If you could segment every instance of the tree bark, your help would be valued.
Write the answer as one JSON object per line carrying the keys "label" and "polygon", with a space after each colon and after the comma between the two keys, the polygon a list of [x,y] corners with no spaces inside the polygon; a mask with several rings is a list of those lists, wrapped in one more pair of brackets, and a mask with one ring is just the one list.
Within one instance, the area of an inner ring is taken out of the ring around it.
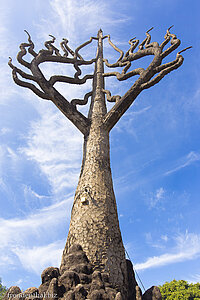
{"label": "tree bark", "polygon": [[94,268],[101,271],[109,274],[110,281],[114,287],[121,291],[125,291],[127,286],[127,273],[125,256],[125,252],[120,231],[115,197],[113,187],[110,162],[109,132],[103,123],[103,119],[107,112],[104,94],[102,90],[104,89],[103,68],[102,33],[99,30],[99,39],[97,57],[94,76],[93,89],[93,96],[88,117],[91,122],[89,133],[84,139],[84,151],[81,172],[74,200],[71,216],[70,226],[67,240],[61,264],[61,273],[65,262],[65,257],[70,247],[74,244],[80,244],[88,257]]}

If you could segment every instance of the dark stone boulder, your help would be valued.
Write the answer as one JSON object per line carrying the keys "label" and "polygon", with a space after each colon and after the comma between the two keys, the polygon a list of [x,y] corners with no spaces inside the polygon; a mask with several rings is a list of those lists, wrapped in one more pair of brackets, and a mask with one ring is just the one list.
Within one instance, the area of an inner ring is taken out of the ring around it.
{"label": "dark stone boulder", "polygon": [[77,273],[72,271],[66,271],[60,276],[59,281],[59,285],[63,285],[65,287],[66,291],[68,291],[72,289],[77,285],[81,282],[80,281],[79,277]]}
{"label": "dark stone boulder", "polygon": [[95,290],[91,292],[88,296],[88,299],[93,300],[110,300],[108,296],[106,295],[105,290],[101,289],[102,290]]}
{"label": "dark stone boulder", "polygon": [[88,275],[92,274],[93,270],[92,271],[92,267],[90,263],[79,263],[81,264],[73,265],[67,268],[69,270],[74,271],[78,273],[83,273]]}
{"label": "dark stone boulder", "polygon": [[145,292],[142,298],[142,300],[162,300],[162,296],[158,287],[157,286],[153,286]]}
{"label": "dark stone boulder", "polygon": [[105,288],[102,278],[101,273],[98,271],[94,271],[92,275],[91,291],[92,290],[100,290]]}
{"label": "dark stone boulder", "polygon": [[136,289],[137,283],[135,278],[134,269],[133,271],[133,266],[130,260],[126,259],[127,269],[128,285],[128,300],[131,300],[136,298]]}
{"label": "dark stone boulder", "polygon": [[78,300],[83,300],[87,298],[88,297],[86,297],[88,293],[87,292],[84,286],[85,285],[79,284],[75,287],[74,291],[75,295],[75,299]]}
{"label": "dark stone boulder", "polygon": [[9,298],[13,299],[13,297],[19,294],[21,294],[21,289],[17,286],[11,286],[7,291],[2,300],[8,300]]}
{"label": "dark stone boulder", "polygon": [[79,275],[80,283],[83,284],[87,284],[91,283],[91,276],[83,273],[80,273]]}
{"label": "dark stone boulder", "polygon": [[38,291],[39,289],[39,294],[43,294],[47,292],[48,288],[50,283],[53,278],[58,278],[60,274],[59,271],[59,269],[54,267],[50,267],[46,268],[42,273],[41,276],[42,284],[39,286]]}
{"label": "dark stone boulder", "polygon": [[34,287],[31,287],[29,288],[23,292],[25,299],[28,300],[28,299],[35,300],[39,299],[39,292],[38,288]]}
{"label": "dark stone boulder", "polygon": [[42,283],[42,284],[46,282],[50,282],[52,280],[50,279],[57,278],[58,278],[60,274],[59,271],[59,269],[54,267],[49,267],[47,268],[43,271],[41,275]]}

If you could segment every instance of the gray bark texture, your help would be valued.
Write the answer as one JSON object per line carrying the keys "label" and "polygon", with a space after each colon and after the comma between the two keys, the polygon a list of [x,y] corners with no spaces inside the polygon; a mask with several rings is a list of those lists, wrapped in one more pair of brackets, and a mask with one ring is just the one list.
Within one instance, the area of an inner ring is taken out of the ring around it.
{"label": "gray bark texture", "polygon": [[84,151],[81,172],[76,192],[71,215],[71,221],[66,246],[64,250],[61,266],[61,274],[65,264],[65,257],[70,247],[75,243],[80,244],[94,267],[97,270],[103,271],[109,274],[110,280],[114,287],[123,290],[127,288],[127,275],[125,255],[118,219],[116,202],[113,187],[110,163],[109,131],[105,127],[103,123],[103,119],[107,112],[104,93],[102,91],[104,88],[104,80],[102,76],[103,72],[103,59],[102,41],[100,38],[97,53],[97,57],[93,87],[93,92],[89,116],[91,123],[89,134],[85,136],[84,145]]}

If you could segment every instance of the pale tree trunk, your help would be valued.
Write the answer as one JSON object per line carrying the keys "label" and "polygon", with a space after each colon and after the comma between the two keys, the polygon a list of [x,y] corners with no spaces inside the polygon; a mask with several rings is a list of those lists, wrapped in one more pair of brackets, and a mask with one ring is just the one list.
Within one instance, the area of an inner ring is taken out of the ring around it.
{"label": "pale tree trunk", "polygon": [[61,265],[61,271],[64,263],[64,258],[72,244],[80,244],[87,255],[94,268],[101,271],[109,273],[110,281],[114,287],[122,291],[126,289],[127,285],[127,275],[125,253],[119,226],[116,202],[113,187],[110,165],[110,157],[109,134],[108,130],[103,126],[103,118],[108,110],[106,110],[105,97],[103,92],[104,86],[104,81],[102,76],[103,70],[103,63],[102,38],[101,31],[99,33],[99,40],[97,53],[98,57],[95,69],[93,87],[93,95],[90,108],[89,115],[91,122],[90,130],[84,141],[84,149],[81,173],[78,184],[72,209],[70,227],[66,245],[63,253],[63,257]]}

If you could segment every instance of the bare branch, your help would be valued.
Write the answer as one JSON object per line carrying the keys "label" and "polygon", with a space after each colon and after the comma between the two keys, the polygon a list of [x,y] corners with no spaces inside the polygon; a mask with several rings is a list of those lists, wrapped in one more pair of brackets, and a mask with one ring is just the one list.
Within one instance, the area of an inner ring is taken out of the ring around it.
{"label": "bare branch", "polygon": [[[59,51],[54,45],[55,37],[50,34],[51,40],[45,41],[45,46],[48,50],[42,49],[37,54],[34,50],[34,46],[29,33],[25,31],[28,36],[28,43],[22,43],[20,46],[20,50],[17,56],[18,62],[30,70],[32,74],[28,74],[13,65],[10,57],[9,64],[12,69],[13,80],[17,85],[28,88],[41,98],[51,100],[63,113],[84,135],[88,134],[90,122],[84,115],[77,111],[76,106],[78,104],[83,105],[88,99],[91,93],[87,94],[86,95],[83,101],[76,99],[70,103],[52,86],[57,82],[62,82],[80,84],[85,83],[87,79],[92,79],[94,75],[86,75],[82,78],[78,78],[81,74],[80,65],[89,65],[95,62],[96,58],[92,59],[89,61],[84,60],[78,52],[84,46],[91,42],[94,38],[78,47],[75,52],[71,50],[67,44],[68,41],[66,39],[60,44],[65,54],[62,56]],[[49,81],[45,78],[40,69],[39,65],[44,62],[55,62],[72,64],[76,70],[74,77],[60,76],[56,75],[51,77]],[[30,63],[24,60],[23,58],[27,53],[27,49],[33,57],[32,61]],[[39,89],[32,83],[21,80],[18,75],[25,79],[34,81],[39,85]],[[68,58],[68,51],[72,56],[72,58]]]}
{"label": "bare branch", "polygon": [[57,82],[64,82],[72,84],[84,84],[88,79],[92,79],[94,77],[91,73],[91,75],[86,75],[82,78],[74,78],[60,75],[56,75],[52,76],[51,77],[49,81],[50,85],[52,86]]}
{"label": "bare branch", "polygon": [[20,52],[18,52],[17,57],[18,62],[24,66],[30,69],[30,63],[29,63],[22,58],[27,54],[26,48],[30,46],[32,44],[28,43],[21,43],[19,49],[20,47]]}
{"label": "bare branch", "polygon": [[142,50],[144,48],[144,44],[146,49],[146,46],[150,43],[151,39],[151,35],[148,33],[154,28],[152,27],[146,32],[146,36],[147,36],[142,42],[139,46],[139,48],[138,46],[139,50]]}
{"label": "bare branch", "polygon": [[103,76],[106,77],[112,76],[116,76],[119,81],[122,81],[127,79],[133,76],[137,75],[141,75],[144,71],[144,69],[142,68],[138,68],[136,69],[131,71],[127,73],[123,72],[124,70],[121,72],[123,73],[115,72],[104,73]]}
{"label": "bare branch", "polygon": [[103,37],[106,38],[107,36],[109,44],[118,52],[120,53],[120,56],[118,60],[117,59],[117,63],[119,60],[120,62],[124,55],[124,52],[120,49],[111,41],[110,36],[111,35],[107,35]]}
{"label": "bare branch", "polygon": [[172,25],[172,26],[168,28],[166,33],[164,37],[164,41],[162,42],[160,46],[161,50],[163,50],[164,46],[169,42],[171,38],[169,34],[169,30],[175,25]]}
{"label": "bare branch", "polygon": [[148,82],[142,84],[141,87],[142,89],[146,89],[154,85],[160,81],[163,77],[172,71],[176,69],[182,65],[184,58],[180,55],[177,59],[172,62],[161,66],[160,69],[158,66],[158,69],[162,70],[156,77],[149,81],[146,81]]}
{"label": "bare branch", "polygon": [[[68,56],[68,51],[73,57],[75,56],[75,52],[66,44],[68,44],[68,40],[64,38],[63,37],[63,42],[60,43],[61,47],[64,52],[64,56],[68,57],[66,56]],[[83,58],[79,55],[78,57],[81,59]]]}
{"label": "bare branch", "polygon": [[20,80],[17,75],[18,72],[16,68],[13,68],[12,73],[13,79],[16,84],[23,87],[28,88],[33,91],[36,95],[43,99],[48,100],[50,100],[50,98],[47,94],[42,92],[32,84],[24,81]]}
{"label": "bare branch", "polygon": [[119,95],[111,96],[111,94],[109,90],[102,89],[104,90],[102,90],[106,95],[107,101],[110,102],[116,102],[120,100],[121,98],[121,96]]}
{"label": "bare branch", "polygon": [[97,39],[96,37],[90,37],[90,39],[84,43],[80,45],[80,46],[76,48],[74,57],[76,57],[74,58],[79,57],[82,61],[83,59],[78,52],[80,51],[78,50],[80,50],[84,47],[92,42],[92,40]]}
{"label": "bare branch", "polygon": [[181,42],[176,36],[175,34],[171,34],[169,30],[174,26],[171,26],[167,31],[167,35],[171,40],[171,46],[163,52],[161,56],[162,58],[162,59],[166,57],[168,55],[173,51],[176,49],[177,49]]}
{"label": "bare branch", "polygon": [[60,51],[52,44],[54,43],[56,39],[53,35],[49,35],[51,38],[52,36],[52,39],[45,42],[45,46],[49,51],[52,56],[55,52],[55,55],[60,56],[62,55],[58,52]]}
{"label": "bare branch", "polygon": [[126,52],[125,57],[126,57],[131,54],[132,54],[134,50],[135,50],[139,43],[139,40],[135,40],[136,37],[133,38],[129,40],[129,44],[131,45],[130,49]]}
{"label": "bare branch", "polygon": [[[139,75],[139,77],[132,86],[126,94],[122,97],[119,100],[106,115],[104,119],[104,124],[108,131],[113,127],[136,98],[143,89],[146,89],[154,85],[160,81],[163,77],[172,71],[180,67],[184,60],[180,53],[190,48],[189,47],[177,53],[176,59],[168,63],[162,64],[162,60],[168,55],[176,49],[180,45],[180,41],[175,34],[170,33],[171,26],[167,31],[163,41],[160,46],[157,42],[151,42],[151,37],[149,33],[152,28],[146,32],[146,38],[139,45],[139,40],[133,39],[129,40],[130,48],[126,53],[122,59],[122,57],[113,64],[109,64],[107,60],[104,60],[107,67],[124,67],[121,73],[117,72],[110,72],[102,74],[105,77],[111,76],[115,76],[119,81],[124,80],[131,77],[135,75]],[[153,55],[154,57],[152,61],[146,69],[140,68],[127,72],[130,67],[132,62],[148,55]],[[164,52],[163,49],[168,43],[169,41],[171,44]],[[112,98],[109,91],[105,91],[109,98]],[[135,53],[134,51],[138,45],[138,49]]]}
{"label": "bare branch", "polygon": [[12,59],[13,58],[9,57],[9,61],[8,64],[11,68],[12,69],[14,70],[24,78],[30,80],[34,80],[32,81],[38,82],[37,78],[31,75],[24,72],[20,69],[16,67],[12,64]]}
{"label": "bare branch", "polygon": [[89,97],[91,97],[93,92],[91,91],[92,92],[88,92],[84,97],[84,99],[72,99],[70,103],[75,107],[77,106],[75,105],[86,105],[88,102]]}
{"label": "bare branch", "polygon": [[28,37],[28,41],[30,45],[28,49],[28,52],[34,56],[35,58],[37,55],[37,54],[34,50],[34,43],[32,42],[30,34],[29,35],[28,31],[24,30],[25,32],[26,34],[27,32]]}
{"label": "bare branch", "polygon": [[163,77],[172,71],[180,67],[182,64],[184,60],[184,59],[180,53],[181,53],[193,47],[191,47],[191,46],[184,49],[177,53],[177,56],[175,60],[171,62],[164,64],[155,68],[155,72],[157,73],[160,72],[156,77],[149,81],[141,85],[142,90],[143,89],[146,89],[154,85],[160,81]]}

